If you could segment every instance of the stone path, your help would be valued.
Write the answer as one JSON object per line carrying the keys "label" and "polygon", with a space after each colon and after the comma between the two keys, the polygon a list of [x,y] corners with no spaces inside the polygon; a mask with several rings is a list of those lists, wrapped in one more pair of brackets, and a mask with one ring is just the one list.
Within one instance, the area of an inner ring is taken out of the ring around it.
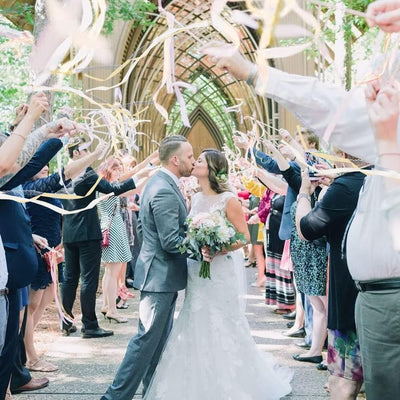
{"label": "stone path", "polygon": [[[101,396],[113,378],[130,339],[135,334],[137,326],[138,308],[137,292],[136,297],[130,301],[130,308],[121,312],[130,319],[126,324],[110,324],[102,318],[102,313],[98,312],[100,324],[104,329],[114,329],[114,336],[100,339],[81,339],[78,333],[68,337],[56,336],[51,343],[45,343],[42,336],[40,343],[46,359],[59,366],[59,370],[54,373],[33,373],[33,376],[48,376],[50,380],[49,386],[43,390],[14,396],[15,400],[99,400]],[[292,355],[298,353],[298,348],[294,345],[295,339],[287,338],[280,333],[286,329],[286,320],[279,316],[272,313],[273,308],[265,305],[262,290],[249,286],[247,305],[247,315],[250,325],[252,334],[260,350],[271,352],[277,358],[279,363],[289,367],[294,371],[294,377],[292,383],[293,391],[284,400],[320,400],[329,398],[323,387],[326,382],[328,373],[317,371],[314,364],[296,362],[292,359]],[[255,269],[247,270],[249,282],[253,280]],[[178,301],[178,311],[182,303],[182,294]],[[135,399],[142,399],[139,394]],[[100,310],[100,302],[97,309]]]}

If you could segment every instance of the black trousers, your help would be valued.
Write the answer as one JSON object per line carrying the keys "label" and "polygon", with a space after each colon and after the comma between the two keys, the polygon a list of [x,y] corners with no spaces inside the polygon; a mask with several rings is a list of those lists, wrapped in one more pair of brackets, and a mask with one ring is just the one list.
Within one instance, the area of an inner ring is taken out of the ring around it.
{"label": "black trousers", "polygon": [[[18,333],[19,327],[20,303],[20,296],[18,288],[7,293],[9,305],[8,313],[7,328],[4,346],[0,358],[0,400],[5,399],[6,392],[12,372],[14,373],[14,365],[18,352],[18,358],[20,353],[20,337]],[[22,373],[20,382],[17,383],[21,386],[30,381],[31,378],[28,370],[27,370],[21,366],[21,371]]]}
{"label": "black trousers", "polygon": [[18,339],[15,358],[11,378],[11,382],[10,387],[12,392],[17,389],[29,382],[32,378],[32,377],[29,371],[25,366],[27,360],[26,355],[24,340],[25,331],[26,327],[27,312],[27,305],[25,308],[23,320],[19,334]]}
{"label": "black trousers", "polygon": [[73,317],[72,309],[75,301],[79,280],[81,277],[81,285],[80,298],[82,314],[82,328],[87,329],[98,329],[98,323],[95,311],[96,298],[96,294],[98,286],[101,257],[101,240],[90,240],[80,242],[68,243],[64,243],[65,258],[64,279],[61,289],[62,302],[65,310],[69,315]]}

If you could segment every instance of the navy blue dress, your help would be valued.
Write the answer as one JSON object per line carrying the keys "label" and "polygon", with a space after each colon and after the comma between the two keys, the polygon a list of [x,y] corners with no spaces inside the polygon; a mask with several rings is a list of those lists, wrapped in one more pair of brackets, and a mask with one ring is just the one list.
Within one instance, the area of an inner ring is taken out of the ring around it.
{"label": "navy blue dress", "polygon": [[[50,247],[55,247],[61,243],[61,231],[62,215],[48,208],[32,203],[27,203],[27,209],[31,220],[32,232],[46,238]],[[51,193],[55,193],[63,188],[60,179],[59,173],[55,173],[47,177],[27,182],[23,185],[24,193],[26,198],[32,198],[43,192]],[[31,288],[34,290],[44,289],[52,283],[52,278],[43,259],[40,254],[37,254],[38,260],[38,271],[31,284]],[[45,197],[41,197],[40,200],[61,208],[63,203],[58,199]],[[65,181],[64,175],[63,180],[65,184],[70,183],[70,180]],[[49,250],[44,249],[40,252],[43,254]],[[62,280],[60,273],[60,281]]]}

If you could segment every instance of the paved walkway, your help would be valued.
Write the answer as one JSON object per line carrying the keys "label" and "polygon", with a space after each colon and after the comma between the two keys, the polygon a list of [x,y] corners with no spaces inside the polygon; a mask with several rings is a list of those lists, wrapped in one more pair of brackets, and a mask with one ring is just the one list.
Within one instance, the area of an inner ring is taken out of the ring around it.
{"label": "paved walkway", "polygon": [[[98,310],[99,320],[102,327],[114,330],[114,336],[100,339],[81,339],[78,333],[67,337],[58,336],[52,343],[44,344],[45,358],[59,366],[59,370],[54,373],[33,373],[33,376],[48,376],[51,384],[45,389],[27,394],[14,395],[15,400],[99,400],[101,396],[113,378],[130,339],[136,333],[138,312],[137,296],[130,301],[130,308],[121,312],[130,319],[126,324],[110,324],[102,318],[102,314]],[[273,308],[264,305],[263,293],[260,289],[249,287],[247,306],[247,315],[253,336],[260,350],[273,353],[280,364],[290,367],[294,372],[294,377],[292,382],[293,392],[284,399],[297,400],[320,400],[329,398],[323,387],[327,379],[328,373],[317,371],[314,364],[296,362],[292,359],[292,355],[298,353],[298,348],[294,345],[295,339],[286,338],[280,333],[286,329],[286,322],[282,317],[272,313]],[[248,276],[250,282],[253,278],[255,269],[248,269]],[[181,294],[177,303],[179,309],[183,299]],[[142,399],[139,394],[135,399]],[[97,309],[100,310],[100,302]]]}

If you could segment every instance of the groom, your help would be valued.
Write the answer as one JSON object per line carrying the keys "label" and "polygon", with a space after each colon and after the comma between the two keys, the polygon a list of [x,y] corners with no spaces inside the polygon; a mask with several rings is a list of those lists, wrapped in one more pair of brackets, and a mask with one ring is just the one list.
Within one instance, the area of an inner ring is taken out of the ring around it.
{"label": "groom", "polygon": [[185,237],[185,223],[187,215],[186,203],[179,189],[179,178],[190,176],[195,162],[192,147],[185,137],[176,135],[165,138],[161,143],[159,150],[159,157],[162,169],[148,181],[142,197],[138,225],[138,233],[142,238],[143,242],[135,269],[134,287],[141,290],[138,333],[131,340],[116,376],[101,400],[129,400],[133,398],[141,381],[143,381],[143,397],[151,380],[172,326],[177,292],[185,288],[187,283],[187,263],[185,255],[180,254],[178,247]]}

